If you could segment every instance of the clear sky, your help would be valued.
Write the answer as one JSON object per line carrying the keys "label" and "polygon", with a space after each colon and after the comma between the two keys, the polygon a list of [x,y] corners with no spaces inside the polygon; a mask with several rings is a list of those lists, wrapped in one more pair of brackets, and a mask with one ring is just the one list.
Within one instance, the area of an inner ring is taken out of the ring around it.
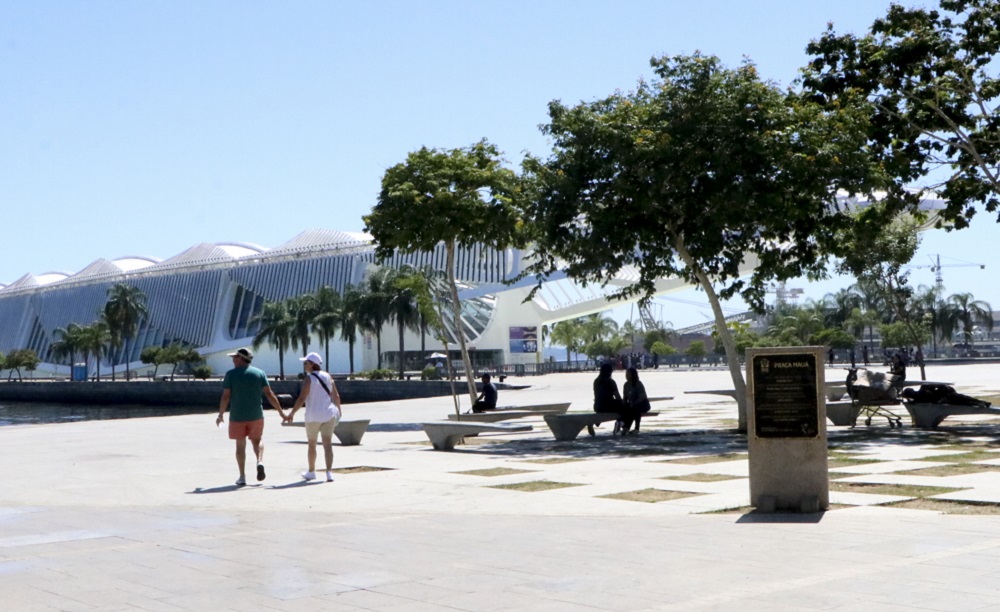
{"label": "clear sky", "polygon": [[[139,255],[167,258],[197,243],[227,241],[277,246],[311,226],[358,232],[377,196],[383,172],[417,147],[463,147],[484,137],[496,143],[514,164],[527,152],[545,156],[549,145],[539,131],[551,99],[572,103],[603,97],[648,75],[651,56],[704,51],[733,66],[748,56],[765,77],[788,86],[805,60],[804,46],[832,21],[840,32],[861,32],[890,5],[888,0],[758,0],[482,1],[258,2],[254,1],[86,2],[0,0],[0,205],[3,233],[0,243],[0,283],[11,283],[26,273],[77,272],[95,259]],[[926,253],[988,266],[943,268],[948,292],[968,291],[1000,308],[1000,294],[991,258],[1000,227],[984,215],[968,230],[948,236],[926,236],[918,263],[928,263]],[[659,300],[676,327],[704,320],[707,309]],[[847,283],[843,280],[808,288],[806,297],[818,297]],[[934,273],[917,268],[913,280],[931,285]],[[686,291],[680,298],[703,303],[704,295]]]}

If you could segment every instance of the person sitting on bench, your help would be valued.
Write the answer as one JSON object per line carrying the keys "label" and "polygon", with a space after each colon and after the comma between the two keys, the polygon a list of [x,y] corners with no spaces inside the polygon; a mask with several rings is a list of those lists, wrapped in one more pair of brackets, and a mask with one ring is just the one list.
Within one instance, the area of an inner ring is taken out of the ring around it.
{"label": "person sitting on bench", "polygon": [[600,366],[599,375],[593,382],[594,396],[594,411],[600,413],[617,413],[620,417],[621,425],[626,432],[630,428],[634,419],[631,410],[622,399],[616,383],[612,377],[613,367],[612,363],[606,362]]}
{"label": "person sitting on bench", "polygon": [[[626,371],[626,381],[623,387],[624,401],[630,410],[631,414],[634,418],[635,427],[632,433],[638,434],[640,427],[642,413],[643,414],[650,411],[651,407],[643,383],[639,381],[638,373],[636,367],[629,367]],[[630,430],[626,427],[622,430],[622,435],[628,434]]]}
{"label": "person sitting on bench", "polygon": [[496,408],[498,393],[496,386],[491,381],[491,375],[487,373],[482,375],[481,379],[482,383],[482,391],[472,407],[472,413],[482,413]]}

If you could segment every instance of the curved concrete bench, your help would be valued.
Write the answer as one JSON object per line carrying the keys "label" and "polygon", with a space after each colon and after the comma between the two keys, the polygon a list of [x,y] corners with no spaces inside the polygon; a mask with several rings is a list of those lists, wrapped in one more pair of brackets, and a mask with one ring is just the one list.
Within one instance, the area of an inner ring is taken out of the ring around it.
{"label": "curved concrete bench", "polygon": [[1000,416],[1000,408],[967,406],[944,404],[910,403],[903,403],[910,415],[913,427],[925,429],[934,429],[947,417],[953,415],[989,415]]}
{"label": "curved concrete bench", "polygon": [[456,444],[461,443],[466,436],[487,432],[524,432],[531,431],[533,427],[527,424],[493,423],[449,422],[433,422],[421,424],[435,450],[453,450]]}
{"label": "curved concrete bench", "polygon": [[516,406],[498,407],[492,412],[513,411],[528,411],[541,414],[546,413],[566,413],[572,402],[565,402],[563,403],[541,404],[536,405]]}
{"label": "curved concrete bench", "polygon": [[[587,413],[557,414],[545,414],[544,419],[557,441],[570,441],[576,439],[580,432],[586,427],[590,428],[591,435],[593,435],[592,428],[596,425],[609,421],[617,421],[620,416],[616,413],[603,413],[591,412]],[[658,416],[659,412],[654,411],[643,413],[642,418]]]}
{"label": "curved concrete bench", "polygon": [[452,413],[447,416],[450,421],[465,422],[495,422],[543,415],[548,413],[540,412],[517,410],[496,410],[480,413],[476,413],[456,415]]}
{"label": "curved concrete bench", "polygon": [[364,434],[367,428],[370,423],[370,419],[352,420],[346,421],[342,420],[335,426],[334,433],[343,446],[354,445],[359,445]]}
{"label": "curved concrete bench", "polygon": [[827,417],[834,425],[841,426],[854,426],[862,407],[851,401],[846,401],[828,402],[826,403],[826,413]]}

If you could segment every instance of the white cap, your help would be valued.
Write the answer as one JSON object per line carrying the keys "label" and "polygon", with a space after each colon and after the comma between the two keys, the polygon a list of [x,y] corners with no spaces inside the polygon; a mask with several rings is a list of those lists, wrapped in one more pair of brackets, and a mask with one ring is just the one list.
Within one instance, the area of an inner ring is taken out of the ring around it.
{"label": "white cap", "polygon": [[299,359],[299,361],[305,362],[308,361],[313,363],[317,365],[322,365],[323,360],[319,354],[315,352],[311,352],[305,357]]}

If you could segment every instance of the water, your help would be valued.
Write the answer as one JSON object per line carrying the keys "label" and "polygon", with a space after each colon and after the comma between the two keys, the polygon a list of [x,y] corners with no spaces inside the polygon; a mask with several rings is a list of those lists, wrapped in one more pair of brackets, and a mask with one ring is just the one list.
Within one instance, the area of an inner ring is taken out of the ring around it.
{"label": "water", "polygon": [[156,407],[136,405],[124,405],[106,406],[79,404],[53,404],[18,402],[2,402],[0,406],[0,426],[53,423],[61,423],[85,421],[169,416],[195,414],[210,414],[218,411],[216,407],[198,407],[194,408],[173,406],[162,406]]}

